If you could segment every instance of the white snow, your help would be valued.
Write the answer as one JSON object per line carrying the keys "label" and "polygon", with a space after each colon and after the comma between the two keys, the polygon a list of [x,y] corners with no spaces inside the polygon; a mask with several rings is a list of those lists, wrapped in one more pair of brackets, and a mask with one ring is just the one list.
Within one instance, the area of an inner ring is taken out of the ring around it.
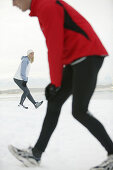
{"label": "white snow", "polygon": [[[27,168],[30,170],[38,169],[41,170],[88,170],[93,166],[97,165],[103,161],[106,157],[106,152],[97,140],[81,125],[72,117],[71,112],[71,96],[65,104],[62,109],[58,125],[54,133],[42,158],[41,166],[34,168]],[[0,170],[20,170],[27,169],[22,164],[22,163],[17,160],[12,156],[8,150],[8,145],[12,144],[17,147],[22,148],[26,148],[30,145],[34,146],[35,143],[38,138],[41,128],[45,114],[47,104],[43,94],[42,93],[36,94],[36,93],[32,95],[38,100],[44,100],[44,104],[36,110],[28,100],[24,103],[30,108],[27,110],[18,107],[19,97],[21,95],[8,95],[0,97],[0,131],[1,129],[0,136]],[[98,118],[104,125],[113,140],[113,92],[109,91],[107,92],[97,91],[91,101],[90,105],[90,109],[94,116]]]}

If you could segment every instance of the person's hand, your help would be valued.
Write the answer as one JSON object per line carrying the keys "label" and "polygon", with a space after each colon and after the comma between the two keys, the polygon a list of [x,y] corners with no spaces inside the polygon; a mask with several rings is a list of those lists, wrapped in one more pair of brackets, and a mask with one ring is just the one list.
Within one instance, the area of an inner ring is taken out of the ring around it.
{"label": "person's hand", "polygon": [[45,89],[45,96],[47,100],[50,100],[54,98],[60,89],[62,87],[55,87],[55,85],[51,84],[49,84]]}
{"label": "person's hand", "polygon": [[26,87],[27,81],[23,81],[22,84],[23,87]]}

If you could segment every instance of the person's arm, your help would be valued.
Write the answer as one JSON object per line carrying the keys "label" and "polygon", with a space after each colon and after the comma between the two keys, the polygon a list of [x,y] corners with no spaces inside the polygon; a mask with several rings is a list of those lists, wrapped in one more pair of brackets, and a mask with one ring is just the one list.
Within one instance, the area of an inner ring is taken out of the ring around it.
{"label": "person's arm", "polygon": [[26,70],[28,65],[28,61],[25,59],[23,59],[21,65],[21,76],[23,80],[27,82],[28,80],[28,78],[26,76]]}
{"label": "person's arm", "polygon": [[48,50],[48,56],[49,66],[50,72],[51,84],[55,85],[57,87],[61,86],[62,77],[63,67],[62,61],[63,53],[64,34],[64,14],[62,8],[58,6],[54,4],[55,5],[51,4],[53,5],[49,5],[44,11],[43,17],[44,25],[44,30],[46,38],[46,42]]}

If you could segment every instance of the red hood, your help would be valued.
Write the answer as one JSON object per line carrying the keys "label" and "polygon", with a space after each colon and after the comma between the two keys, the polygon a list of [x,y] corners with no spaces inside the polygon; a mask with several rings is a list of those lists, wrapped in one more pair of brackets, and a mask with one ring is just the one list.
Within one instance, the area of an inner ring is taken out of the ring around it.
{"label": "red hood", "polygon": [[38,12],[38,2],[41,0],[32,0],[31,3],[30,14],[28,15],[33,16],[37,16]]}

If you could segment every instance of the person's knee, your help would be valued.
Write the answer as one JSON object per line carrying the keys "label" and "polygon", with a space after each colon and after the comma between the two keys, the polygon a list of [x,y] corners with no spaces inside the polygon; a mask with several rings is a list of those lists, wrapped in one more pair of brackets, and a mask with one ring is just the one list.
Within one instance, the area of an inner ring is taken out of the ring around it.
{"label": "person's knee", "polygon": [[31,92],[27,89],[25,89],[24,92],[24,93],[26,96]]}
{"label": "person's knee", "polygon": [[48,104],[49,110],[56,112],[54,111],[59,111],[61,109],[62,105],[63,104],[56,102],[58,101],[48,101]]}
{"label": "person's knee", "polygon": [[57,124],[61,109],[61,106],[57,105],[59,104],[55,102],[48,102],[47,110],[46,119],[47,120],[48,120],[51,125],[52,126],[56,126]]}
{"label": "person's knee", "polygon": [[72,114],[74,118],[78,120],[82,120],[86,114],[87,113],[87,109],[78,108],[74,108],[73,110],[72,108]]}
{"label": "person's knee", "polygon": [[72,111],[72,115],[75,119],[79,120],[82,115],[81,116],[81,112],[78,112]]}

